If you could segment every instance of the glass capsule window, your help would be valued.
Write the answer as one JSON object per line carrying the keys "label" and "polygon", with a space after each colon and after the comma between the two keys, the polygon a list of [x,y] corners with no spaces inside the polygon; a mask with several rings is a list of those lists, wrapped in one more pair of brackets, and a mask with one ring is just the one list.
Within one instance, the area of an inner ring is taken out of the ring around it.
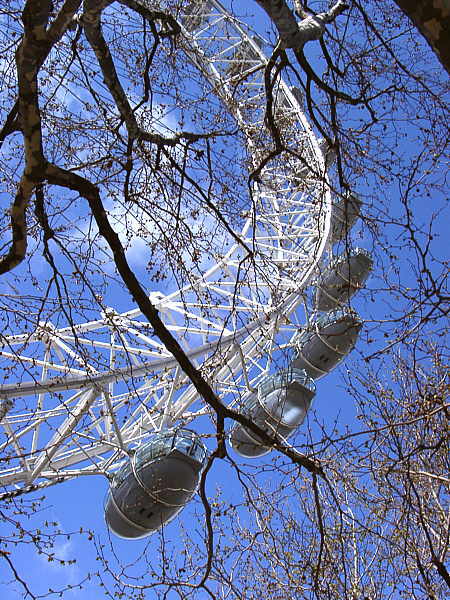
{"label": "glass capsule window", "polygon": [[301,331],[292,343],[298,349],[303,347],[310,342],[319,334],[324,334],[324,330],[327,326],[338,323],[343,320],[353,321],[349,326],[356,326],[362,323],[356,312],[346,307],[342,307],[324,314],[323,314],[310,323],[309,328]]}
{"label": "glass capsule window", "polygon": [[155,433],[151,440],[137,450],[135,458],[135,467],[138,469],[155,459],[169,455],[175,449],[201,463],[205,461],[207,453],[206,448],[196,435],[196,434],[188,430],[170,430],[156,433]]}
{"label": "glass capsule window", "polygon": [[357,247],[350,250],[332,260],[330,264],[333,265],[340,262],[347,260],[353,257],[363,255],[371,261],[372,259],[370,252],[363,248]]}
{"label": "glass capsule window", "polygon": [[303,369],[289,368],[284,370],[283,370],[274,375],[270,375],[263,379],[258,387],[258,393],[260,398],[263,398],[276,389],[285,389],[292,383],[296,382],[310,390],[315,392],[315,384]]}
{"label": "glass capsule window", "polygon": [[152,440],[147,444],[142,446],[137,450],[135,459],[135,463],[136,467],[141,467],[142,465],[162,456],[165,456],[172,447],[171,438],[162,437],[164,438],[160,438]]}
{"label": "glass capsule window", "polygon": [[174,447],[178,450],[186,455],[191,457],[198,462],[203,463],[206,457],[206,450],[202,443],[197,439],[193,435],[189,440],[189,437],[182,435],[184,436],[177,436]]}
{"label": "glass capsule window", "polygon": [[131,463],[128,459],[118,470],[114,475],[113,482],[112,480],[111,486],[114,488],[118,488],[128,477],[132,471]]}
{"label": "glass capsule window", "polygon": [[[185,455],[190,457],[203,465],[207,456],[207,450],[202,441],[192,432],[187,430],[167,431],[155,433],[153,438],[147,443],[137,449],[134,458],[134,468],[138,470],[149,464],[152,461],[169,455],[171,451],[176,449]],[[118,469],[111,484],[115,488],[119,487],[127,478],[131,473],[133,468],[129,459]]]}
{"label": "glass capsule window", "polygon": [[359,318],[355,312],[346,308],[342,308],[330,312],[323,315],[318,318],[310,325],[322,328],[333,323],[347,318],[354,319],[359,322]]}
{"label": "glass capsule window", "polygon": [[338,267],[342,264],[348,263],[349,260],[353,258],[363,256],[372,266],[373,260],[371,254],[365,249],[359,247],[342,254],[334,258],[329,264],[327,270],[332,270]]}

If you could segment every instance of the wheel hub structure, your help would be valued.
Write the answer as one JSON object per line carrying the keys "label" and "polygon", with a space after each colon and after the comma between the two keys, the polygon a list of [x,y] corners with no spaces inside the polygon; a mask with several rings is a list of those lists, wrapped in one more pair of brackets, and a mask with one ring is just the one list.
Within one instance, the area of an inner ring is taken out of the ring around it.
{"label": "wheel hub structure", "polygon": [[[0,417],[5,436],[1,448],[4,459],[0,468],[0,485],[9,490],[35,489],[79,475],[104,474],[116,469],[130,449],[139,445],[153,432],[172,424],[185,425],[209,416],[209,410],[175,360],[156,337],[138,309],[120,313],[111,308],[103,311],[95,321],[55,327],[48,321],[41,322],[33,333],[2,336],[0,350],[5,371],[16,374],[0,387]],[[150,297],[164,322],[225,404],[238,408],[270,370],[276,352],[287,346],[301,325],[296,314],[303,304],[303,292],[312,280],[325,249],[330,228],[331,200],[326,178],[323,155],[298,102],[298,94],[279,78],[273,88],[274,112],[282,143],[291,150],[270,160],[251,182],[247,210],[243,215],[241,230],[230,232],[226,247],[201,276],[172,293],[151,292]],[[249,172],[259,168],[273,143],[265,122],[266,99],[265,70],[270,50],[252,30],[228,12],[218,1],[192,2],[178,18],[183,28],[179,45],[236,122],[246,139]]]}

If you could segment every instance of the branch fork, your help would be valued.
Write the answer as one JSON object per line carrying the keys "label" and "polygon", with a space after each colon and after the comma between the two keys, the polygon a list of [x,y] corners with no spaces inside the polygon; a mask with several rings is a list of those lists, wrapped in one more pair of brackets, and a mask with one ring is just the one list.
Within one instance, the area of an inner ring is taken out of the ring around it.
{"label": "branch fork", "polygon": [[320,39],[323,35],[326,29],[326,25],[332,22],[350,6],[343,0],[338,0],[328,11],[316,14],[311,14],[303,9],[299,0],[294,0],[295,10],[295,14],[303,20],[298,23],[293,12],[289,7],[285,0],[256,0],[261,7],[265,10],[277,28],[280,38],[279,47],[283,49],[288,49],[301,50],[307,42]]}

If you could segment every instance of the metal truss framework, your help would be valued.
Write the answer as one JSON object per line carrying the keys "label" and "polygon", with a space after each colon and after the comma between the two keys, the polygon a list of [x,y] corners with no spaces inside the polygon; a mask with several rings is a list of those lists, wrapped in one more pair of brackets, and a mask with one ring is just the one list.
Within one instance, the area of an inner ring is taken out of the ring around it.
{"label": "metal truss framework", "polygon": [[[168,351],[152,335],[152,329],[137,310],[119,314],[110,308],[95,321],[57,329],[48,322],[41,323],[32,335],[17,335],[4,339],[0,352],[4,360],[23,366],[27,379],[1,386],[0,397],[15,402],[0,424],[7,438],[0,448],[7,461],[1,464],[0,481],[1,486],[40,486],[83,474],[105,474],[116,466],[128,452],[155,431],[177,422],[186,424],[209,413]],[[297,95],[280,78],[274,88],[275,114],[284,143],[296,152],[280,155],[263,170],[258,183],[253,184],[253,209],[249,209],[239,237],[242,243],[230,243],[227,252],[194,283],[168,295],[152,293],[151,298],[169,330],[175,335],[192,361],[197,365],[222,399],[237,408],[269,370],[277,352],[288,345],[298,329],[295,313],[302,303],[302,293],[315,273],[325,249],[330,226],[331,200],[326,184],[324,160],[316,140],[302,112]],[[191,10],[182,15],[183,49],[236,120],[245,137],[255,167],[271,142],[264,122],[266,102],[264,75],[267,58],[262,48],[265,43],[215,1],[191,3]],[[245,247],[252,248],[253,258],[247,257]]]}

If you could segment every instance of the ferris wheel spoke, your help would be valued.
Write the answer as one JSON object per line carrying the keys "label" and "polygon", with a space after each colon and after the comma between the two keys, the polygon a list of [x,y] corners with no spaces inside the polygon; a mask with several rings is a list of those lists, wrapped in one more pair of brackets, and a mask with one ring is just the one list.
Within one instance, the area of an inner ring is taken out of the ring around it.
{"label": "ferris wheel spoke", "polygon": [[63,441],[71,435],[77,424],[97,397],[98,393],[97,389],[92,389],[85,392],[81,397],[78,403],[73,409],[68,409],[69,414],[65,420],[60,424],[46,446],[45,450],[40,453],[34,462],[29,478],[32,481],[38,477],[46,466],[50,463],[53,457],[58,451]]}
{"label": "ferris wheel spoke", "polygon": [[29,364],[34,367],[42,367],[46,369],[46,372],[53,371],[66,375],[86,375],[86,371],[69,367],[65,364],[60,364],[52,362],[48,360],[41,360],[31,356],[6,352],[1,352],[0,355],[5,358],[23,365]]}

